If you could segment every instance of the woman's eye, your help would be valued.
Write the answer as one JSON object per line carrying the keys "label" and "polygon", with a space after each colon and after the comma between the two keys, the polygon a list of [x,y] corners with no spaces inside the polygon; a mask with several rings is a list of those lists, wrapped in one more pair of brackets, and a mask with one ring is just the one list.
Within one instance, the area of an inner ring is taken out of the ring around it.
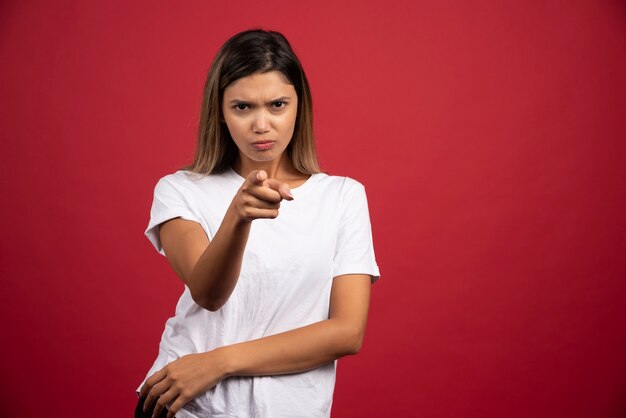
{"label": "woman's eye", "polygon": [[273,107],[278,109],[282,108],[286,106],[286,102],[282,101],[272,102]]}
{"label": "woman's eye", "polygon": [[237,104],[233,107],[237,110],[241,110],[239,111],[245,110],[249,107],[248,106],[247,104]]}

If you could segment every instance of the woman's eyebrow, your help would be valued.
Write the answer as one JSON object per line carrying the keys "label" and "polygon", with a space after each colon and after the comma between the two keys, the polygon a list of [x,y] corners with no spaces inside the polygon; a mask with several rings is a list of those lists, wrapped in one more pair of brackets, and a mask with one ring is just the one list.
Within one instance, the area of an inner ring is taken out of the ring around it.
{"label": "woman's eyebrow", "polygon": [[279,101],[283,101],[291,99],[291,97],[289,96],[284,96],[280,97],[269,102],[269,103],[273,103]]}
{"label": "woman's eyebrow", "polygon": [[[254,103],[254,101],[245,100],[241,99],[234,99],[229,102],[231,104],[245,104]],[[274,99],[273,99],[266,103],[267,104],[271,104],[278,101],[283,101],[290,100],[292,96],[281,96],[281,97]]]}

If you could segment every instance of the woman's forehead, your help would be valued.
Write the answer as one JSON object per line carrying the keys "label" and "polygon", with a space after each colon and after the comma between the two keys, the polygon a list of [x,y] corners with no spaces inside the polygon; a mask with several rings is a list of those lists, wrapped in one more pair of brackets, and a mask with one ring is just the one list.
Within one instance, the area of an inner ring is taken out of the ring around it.
{"label": "woman's forehead", "polygon": [[229,85],[224,92],[224,98],[246,100],[255,100],[289,96],[295,96],[295,91],[294,87],[283,73],[279,71],[271,71],[262,73],[255,73],[245,77],[240,78]]}

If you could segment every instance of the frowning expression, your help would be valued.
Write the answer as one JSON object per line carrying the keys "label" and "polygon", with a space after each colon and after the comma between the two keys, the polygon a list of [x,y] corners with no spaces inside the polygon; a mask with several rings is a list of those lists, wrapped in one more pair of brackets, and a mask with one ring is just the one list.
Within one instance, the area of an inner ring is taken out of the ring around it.
{"label": "frowning expression", "polygon": [[241,160],[247,159],[256,162],[266,162],[274,160],[280,157],[287,147],[293,136],[297,114],[298,100],[294,87],[280,71],[271,71],[263,73],[257,73],[238,79],[226,88],[223,96],[222,109],[225,121],[231,136],[238,148]]}

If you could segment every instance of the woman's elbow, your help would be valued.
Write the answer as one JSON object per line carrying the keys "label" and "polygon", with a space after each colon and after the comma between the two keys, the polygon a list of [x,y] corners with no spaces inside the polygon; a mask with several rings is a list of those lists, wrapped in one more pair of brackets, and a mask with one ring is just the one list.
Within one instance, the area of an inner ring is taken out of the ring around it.
{"label": "woman's elbow", "polygon": [[224,304],[218,303],[210,303],[203,306],[204,305],[201,305],[203,308],[211,312],[215,312],[220,309],[223,305]]}
{"label": "woman's elbow", "polygon": [[363,342],[363,336],[356,338],[353,344],[353,348],[351,354],[354,355],[360,352]]}
{"label": "woman's elbow", "polygon": [[363,343],[364,335],[364,331],[358,327],[348,327],[345,332],[346,354],[349,355],[354,355],[358,353],[361,349]]}
{"label": "woman's elbow", "polygon": [[203,294],[198,294],[200,293],[190,288],[191,297],[195,303],[204,309],[212,312],[216,312],[218,310],[224,305],[226,301],[215,300]]}

